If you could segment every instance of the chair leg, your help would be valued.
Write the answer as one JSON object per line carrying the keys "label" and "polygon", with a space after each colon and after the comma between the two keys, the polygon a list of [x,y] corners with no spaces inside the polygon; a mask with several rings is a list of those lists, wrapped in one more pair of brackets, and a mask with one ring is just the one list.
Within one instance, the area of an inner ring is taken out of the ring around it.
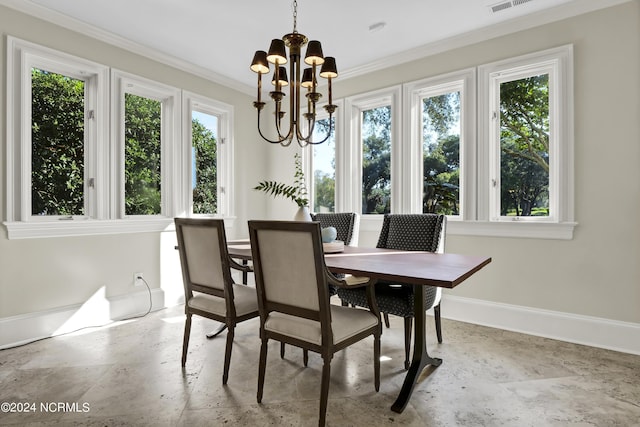
{"label": "chair leg", "polygon": [[185,367],[186,363],[188,348],[190,334],[192,315],[187,313],[186,318],[185,327],[183,341],[182,363],[182,367]]}
{"label": "chair leg", "polygon": [[281,342],[280,345],[280,357],[283,358],[284,358],[285,352],[285,346],[284,342]]}
{"label": "chair leg", "polygon": [[411,337],[413,317],[404,317],[405,343],[405,369],[408,370],[410,365],[410,355]]}
{"label": "chair leg", "polygon": [[223,385],[226,385],[228,380],[229,369],[232,351],[234,336],[235,325],[229,325],[227,335],[225,355],[223,375]]}
{"label": "chair leg", "polygon": [[303,349],[303,363],[306,368],[308,365],[308,351],[307,349]]}
{"label": "chair leg", "polygon": [[323,356],[324,363],[322,372],[321,389],[320,403],[319,416],[319,426],[324,427],[326,422],[326,412],[328,400],[328,395],[330,380],[330,368],[331,356]]}
{"label": "chair leg", "polygon": [[386,328],[390,328],[390,324],[389,317],[388,313],[383,313],[384,319],[385,324]]}
{"label": "chair leg", "polygon": [[442,336],[441,321],[441,317],[440,304],[439,304],[434,307],[434,314],[436,331],[438,343],[443,343]]}
{"label": "chair leg", "polygon": [[259,366],[258,386],[257,395],[257,402],[261,403],[263,395],[263,391],[265,376],[266,365],[267,355],[267,339],[263,339],[262,342],[260,351]]}
{"label": "chair leg", "polygon": [[380,387],[380,346],[381,348],[380,341],[380,334],[374,334],[374,384],[376,392],[378,392]]}

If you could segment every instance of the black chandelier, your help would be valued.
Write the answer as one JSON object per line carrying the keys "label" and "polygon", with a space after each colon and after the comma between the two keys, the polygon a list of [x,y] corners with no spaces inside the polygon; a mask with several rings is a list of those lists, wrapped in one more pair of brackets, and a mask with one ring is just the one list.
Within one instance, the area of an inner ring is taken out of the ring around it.
{"label": "black chandelier", "polygon": [[[320,41],[314,40],[308,41],[306,36],[297,32],[297,1],[293,1],[293,32],[285,35],[280,39],[273,39],[268,53],[260,50],[256,51],[250,69],[258,74],[257,99],[253,104],[257,111],[257,127],[262,138],[270,143],[279,144],[286,147],[295,139],[301,147],[311,144],[320,144],[326,141],[332,133],[333,125],[333,114],[338,106],[332,104],[332,79],[338,76],[336,65],[334,57],[324,57]],[[275,69],[271,83],[275,89],[269,93],[275,105],[275,128],[277,132],[277,137],[274,141],[265,136],[262,131],[260,121],[260,114],[265,105],[261,100],[262,84],[262,75],[270,72],[269,63],[274,64]],[[329,113],[329,124],[327,132],[323,139],[318,141],[313,141],[313,137],[316,120],[316,106],[322,95],[317,91],[318,85],[316,74],[319,65],[320,69],[319,76],[328,80],[328,104],[323,107]],[[282,102],[285,95],[283,91],[284,86],[289,86],[289,127],[286,134],[282,126],[282,120],[286,114],[282,107]],[[307,112],[302,114],[301,95],[303,88],[307,88]],[[303,63],[309,66],[301,72],[301,49],[308,43]],[[287,71],[283,64],[290,63],[290,71],[293,81],[289,82],[287,78]],[[285,46],[289,48],[288,61]],[[306,129],[302,125],[302,121],[306,122]]]}

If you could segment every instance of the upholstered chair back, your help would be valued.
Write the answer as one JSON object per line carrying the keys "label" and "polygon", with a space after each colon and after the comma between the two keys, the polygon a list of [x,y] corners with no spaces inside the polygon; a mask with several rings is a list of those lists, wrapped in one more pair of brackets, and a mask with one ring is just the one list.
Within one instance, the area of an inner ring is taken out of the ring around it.
{"label": "upholstered chair back", "polygon": [[[320,235],[320,226],[316,223],[293,222],[285,221],[250,221],[249,223],[254,265],[256,265],[256,283],[259,301],[271,307],[277,307],[279,311],[291,314],[298,314],[296,308],[316,312],[320,310],[321,298],[326,298],[325,304],[328,303],[327,287]],[[308,317],[318,317],[307,313]]]}
{"label": "upholstered chair back", "polygon": [[222,220],[219,222],[195,223],[184,222],[177,228],[178,244],[184,248],[184,260],[187,269],[183,269],[184,274],[185,286],[198,285],[218,290],[224,291],[225,282],[223,261],[222,250],[226,252],[226,248],[221,248],[220,241],[225,242],[224,227]]}

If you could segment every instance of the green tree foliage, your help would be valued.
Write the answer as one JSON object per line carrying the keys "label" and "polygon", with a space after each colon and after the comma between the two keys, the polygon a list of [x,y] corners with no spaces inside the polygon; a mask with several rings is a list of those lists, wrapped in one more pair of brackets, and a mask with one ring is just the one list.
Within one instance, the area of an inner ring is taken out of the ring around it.
{"label": "green tree foliage", "polygon": [[84,81],[37,69],[32,70],[32,215],[84,215]]}
{"label": "green tree foliage", "polygon": [[212,214],[217,212],[217,141],[213,132],[196,119],[192,119],[192,139],[195,161],[195,170],[196,180],[192,195],[193,199],[193,213],[200,214]]}
{"label": "green tree foliage", "polygon": [[501,141],[501,215],[529,216],[534,215],[548,215],[549,151],[549,94],[548,75],[546,74],[502,83],[500,89]]}
{"label": "green tree foliage", "polygon": [[156,215],[161,213],[161,103],[155,100],[131,94],[125,94],[125,215]]}
{"label": "green tree foliage", "polygon": [[424,185],[423,192],[423,212],[455,215],[459,215],[459,170],[460,166],[459,155],[459,131],[452,132],[452,127],[459,122],[459,108],[460,102],[459,91],[423,99],[423,139],[424,143],[423,152]]}
{"label": "green tree foliage", "polygon": [[315,188],[315,204],[314,211],[319,212],[321,207],[327,208],[329,212],[335,212],[335,176],[325,173],[320,170],[315,170],[314,174]]}
{"label": "green tree foliage", "polygon": [[363,184],[363,199],[362,214],[382,214],[390,212],[391,196],[390,186],[391,182],[391,106],[387,106],[363,111],[363,118]]}

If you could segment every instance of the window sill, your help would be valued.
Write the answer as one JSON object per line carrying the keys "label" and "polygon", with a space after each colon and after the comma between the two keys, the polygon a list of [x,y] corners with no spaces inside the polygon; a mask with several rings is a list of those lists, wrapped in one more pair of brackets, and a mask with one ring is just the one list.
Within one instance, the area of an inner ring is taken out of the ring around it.
{"label": "window sill", "polygon": [[[35,222],[4,222],[7,232],[7,236],[9,240],[18,239],[62,237],[104,235],[170,231],[174,230],[174,223],[173,218],[155,218],[125,219],[115,220],[86,220]],[[233,218],[225,218],[226,227],[233,227]]]}
{"label": "window sill", "polygon": [[[447,235],[454,235],[480,236],[491,237],[528,238],[568,240],[573,240],[574,229],[578,224],[574,222],[564,222],[560,223],[550,222],[506,221],[463,221],[450,218],[447,222]],[[382,225],[383,215],[362,215],[360,223],[360,231],[366,231],[379,232]]]}
{"label": "window sill", "polygon": [[553,223],[551,222],[527,222],[523,221],[519,222],[513,221],[498,222],[480,221],[459,221],[451,220],[447,222],[447,234],[452,235],[484,236],[489,237],[530,238],[546,239],[572,240],[575,227],[578,223],[572,222]]}

